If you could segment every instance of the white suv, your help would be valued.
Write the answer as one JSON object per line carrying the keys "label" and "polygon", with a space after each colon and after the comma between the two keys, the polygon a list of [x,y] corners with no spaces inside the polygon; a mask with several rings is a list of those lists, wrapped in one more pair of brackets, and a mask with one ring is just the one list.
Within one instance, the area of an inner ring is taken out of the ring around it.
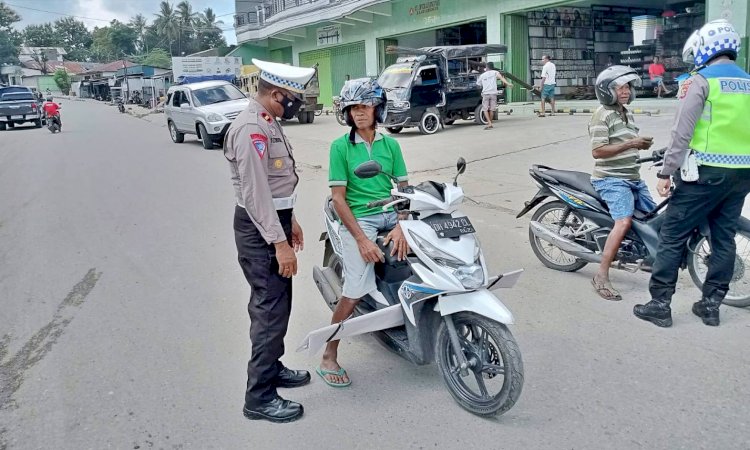
{"label": "white suv", "polygon": [[195,134],[202,141],[204,149],[212,149],[215,144],[222,144],[226,132],[231,122],[249,105],[249,100],[237,87],[226,81],[205,81],[202,82],[173,86],[168,90],[166,103],[164,109],[171,138],[176,143],[183,143],[185,134]]}

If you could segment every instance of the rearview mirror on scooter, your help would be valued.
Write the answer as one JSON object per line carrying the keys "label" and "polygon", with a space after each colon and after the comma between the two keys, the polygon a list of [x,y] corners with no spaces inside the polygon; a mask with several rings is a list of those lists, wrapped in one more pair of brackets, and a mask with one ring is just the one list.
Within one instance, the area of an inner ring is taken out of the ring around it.
{"label": "rearview mirror on scooter", "polygon": [[382,168],[381,164],[376,161],[372,160],[361,164],[356,168],[354,172],[357,177],[362,178],[372,178],[376,176],[382,172]]}
{"label": "rearview mirror on scooter", "polygon": [[463,157],[459,157],[458,161],[457,162],[457,174],[455,178],[454,179],[453,185],[457,187],[457,180],[459,176],[465,172],[467,166],[467,162],[466,161]]}

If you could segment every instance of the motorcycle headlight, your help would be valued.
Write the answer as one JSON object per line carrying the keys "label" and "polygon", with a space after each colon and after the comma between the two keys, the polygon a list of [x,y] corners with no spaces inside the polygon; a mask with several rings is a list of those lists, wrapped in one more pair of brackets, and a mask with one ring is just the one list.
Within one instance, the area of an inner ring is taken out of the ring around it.
{"label": "motorcycle headlight", "polygon": [[484,271],[480,261],[480,248],[477,240],[475,242],[474,259],[474,263],[468,265],[459,259],[437,248],[428,241],[410,230],[409,233],[415,241],[420,250],[438,264],[451,270],[453,274],[465,288],[471,290],[480,288],[484,283]]}
{"label": "motorcycle headlight", "polygon": [[207,116],[207,120],[210,122],[220,122],[224,120],[224,117],[220,115],[215,113],[212,113]]}

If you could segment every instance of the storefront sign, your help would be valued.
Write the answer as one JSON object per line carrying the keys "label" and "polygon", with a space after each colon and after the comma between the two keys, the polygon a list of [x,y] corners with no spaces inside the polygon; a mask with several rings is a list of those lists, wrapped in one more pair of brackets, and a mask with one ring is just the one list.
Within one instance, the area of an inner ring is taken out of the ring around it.
{"label": "storefront sign", "polygon": [[422,3],[416,4],[409,7],[409,16],[416,16],[435,15],[439,13],[440,4],[440,0],[434,0]]}
{"label": "storefront sign", "polygon": [[324,46],[334,44],[339,44],[342,42],[341,25],[339,24],[317,28],[317,46]]}
{"label": "storefront sign", "polygon": [[234,75],[239,77],[241,73],[242,61],[242,57],[172,57],[172,65],[175,79],[181,76],[219,75]]}

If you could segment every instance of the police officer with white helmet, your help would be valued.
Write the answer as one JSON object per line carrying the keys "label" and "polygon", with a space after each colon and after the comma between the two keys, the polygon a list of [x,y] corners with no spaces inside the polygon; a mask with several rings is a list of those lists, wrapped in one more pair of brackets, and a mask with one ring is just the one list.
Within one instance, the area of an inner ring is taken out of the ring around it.
{"label": "police officer with white helmet", "polygon": [[253,63],[261,70],[257,93],[248,106],[234,121],[227,131],[223,153],[229,162],[236,200],[234,227],[239,263],[252,291],[248,306],[252,355],[248,363],[248,375],[243,412],[248,419],[278,422],[289,422],[302,417],[303,407],[298,403],[283,399],[277,393],[276,387],[297,387],[309,383],[310,375],[308,371],[287,369],[279,360],[284,352],[284,338],[287,330],[292,300],[292,278],[297,272],[296,251],[302,250],[304,243],[303,233],[294,216],[293,210],[296,200],[295,189],[299,180],[295,170],[293,150],[276,118],[292,119],[302,106],[305,87],[315,73],[314,68],[304,68],[252,59]]}
{"label": "police officer with white helmet", "polygon": [[693,305],[692,312],[708,326],[719,326],[719,308],[728,291],[735,263],[735,235],[746,195],[750,192],[750,127],[747,122],[750,111],[750,75],[735,64],[740,47],[740,37],[727,20],[715,20],[706,24],[689,38],[683,50],[683,58],[697,67],[680,88],[680,102],[669,146],[659,176],[658,193],[668,197],[671,184],[670,177],[675,175],[675,188],[660,231],[660,240],[649,286],[652,301],[634,307],[634,315],[662,327],[672,326],[670,303],[675,287],[686,241],[697,226],[707,221],[710,228],[711,254],[701,300]]}

